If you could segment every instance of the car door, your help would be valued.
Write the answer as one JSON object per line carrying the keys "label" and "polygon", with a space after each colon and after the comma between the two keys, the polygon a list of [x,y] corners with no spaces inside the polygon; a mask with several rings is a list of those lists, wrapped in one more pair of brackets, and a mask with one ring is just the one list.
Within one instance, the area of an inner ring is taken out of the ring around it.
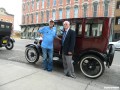
{"label": "car door", "polygon": [[60,39],[61,37],[61,40],[60,40],[56,38],[54,40],[54,56],[62,57],[61,56],[62,52],[61,54],[62,42],[62,38],[63,30],[63,25],[61,24],[56,24],[55,26],[57,31],[56,32],[57,35]]}
{"label": "car door", "polygon": [[[82,43],[83,47],[82,48],[83,50],[92,49],[102,52],[106,52],[105,51],[108,41],[108,28],[107,30],[108,26],[108,23],[105,28],[104,22],[105,24],[104,19],[99,18],[95,18],[93,19],[86,19],[85,22],[84,26],[85,24],[84,39]],[[107,35],[104,35],[105,34]]]}

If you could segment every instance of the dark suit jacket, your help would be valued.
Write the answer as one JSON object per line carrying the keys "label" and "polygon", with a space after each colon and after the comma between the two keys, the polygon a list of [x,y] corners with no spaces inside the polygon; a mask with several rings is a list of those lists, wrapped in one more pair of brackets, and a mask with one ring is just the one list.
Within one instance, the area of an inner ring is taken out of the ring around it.
{"label": "dark suit jacket", "polygon": [[72,52],[73,53],[74,52],[75,40],[76,38],[75,31],[74,31],[70,29],[68,31],[65,39],[62,47],[62,50],[65,55],[68,55],[68,52]]}

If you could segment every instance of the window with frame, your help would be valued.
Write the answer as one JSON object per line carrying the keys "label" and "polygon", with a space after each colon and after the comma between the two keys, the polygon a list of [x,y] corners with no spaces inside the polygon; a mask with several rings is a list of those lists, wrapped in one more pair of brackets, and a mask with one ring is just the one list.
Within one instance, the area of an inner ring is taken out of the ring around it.
{"label": "window with frame", "polygon": [[52,12],[52,17],[54,21],[56,18],[56,11],[54,9]]}
{"label": "window with frame", "polygon": [[41,23],[43,23],[44,17],[44,12],[42,10],[41,15]]}
{"label": "window with frame", "polygon": [[117,1],[116,9],[120,9],[120,1]]}
{"label": "window with frame", "polygon": [[47,0],[47,7],[51,6],[50,5],[50,0]]}
{"label": "window with frame", "polygon": [[67,4],[70,4],[70,0],[67,0]]}
{"label": "window with frame", "polygon": [[87,17],[87,4],[84,4],[83,7],[84,8],[83,11],[83,17]]}
{"label": "window with frame", "polygon": [[33,14],[31,14],[31,23],[33,23],[33,18],[34,18]]}
{"label": "window with frame", "polygon": [[89,1],[87,0],[82,0],[82,2]]}
{"label": "window with frame", "polygon": [[32,0],[32,9],[34,9],[34,0]]}
{"label": "window with frame", "polygon": [[78,0],[74,0],[74,2],[78,2]]}
{"label": "window with frame", "polygon": [[38,13],[36,13],[36,23],[38,23]]}
{"label": "window with frame", "polygon": [[119,39],[120,35],[120,33],[115,33],[114,35],[114,39]]}
{"label": "window with frame", "polygon": [[115,19],[115,23],[116,25],[120,25],[120,17],[116,17]]}
{"label": "window with frame", "polygon": [[59,0],[59,4],[62,5],[63,4],[63,0]]}
{"label": "window with frame", "polygon": [[29,15],[27,15],[27,24],[29,24]]}
{"label": "window with frame", "polygon": [[118,20],[118,24],[120,25],[120,17]]}
{"label": "window with frame", "polygon": [[25,11],[25,4],[23,4],[22,9],[23,7],[23,11]]}
{"label": "window with frame", "polygon": [[23,14],[22,19],[23,24],[25,24],[25,16]]}
{"label": "window with frame", "polygon": [[44,8],[44,0],[42,0],[42,8]]}
{"label": "window with frame", "polygon": [[29,2],[27,3],[28,7],[28,11],[30,11],[30,3]]}
{"label": "window with frame", "polygon": [[105,1],[104,4],[104,15],[105,17],[109,15],[108,14],[109,4],[108,6],[109,2],[107,1]]}
{"label": "window with frame", "polygon": [[88,20],[88,21],[85,26],[85,36],[88,37],[100,37],[102,34],[103,24],[103,20],[98,20],[96,23],[95,20]]}
{"label": "window with frame", "polygon": [[56,0],[53,0],[53,6],[56,6]]}
{"label": "window with frame", "polygon": [[96,17],[97,15],[98,4],[99,3],[95,2],[93,4],[93,17]]}
{"label": "window with frame", "polygon": [[62,19],[62,9],[59,9],[59,19]]}
{"label": "window with frame", "polygon": [[40,0],[36,0],[36,5],[38,10],[39,8],[39,6]]}
{"label": "window with frame", "polygon": [[68,6],[66,9],[66,18],[70,18],[70,8]]}
{"label": "window with frame", "polygon": [[74,9],[74,17],[77,18],[78,16],[78,6],[75,6]]}
{"label": "window with frame", "polygon": [[49,20],[49,11],[46,11],[46,16],[48,22]]}

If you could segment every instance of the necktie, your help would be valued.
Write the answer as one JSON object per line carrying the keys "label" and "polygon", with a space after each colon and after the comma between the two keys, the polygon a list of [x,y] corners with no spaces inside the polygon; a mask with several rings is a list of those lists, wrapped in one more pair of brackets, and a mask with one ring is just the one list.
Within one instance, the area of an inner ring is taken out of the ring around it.
{"label": "necktie", "polygon": [[66,35],[66,31],[64,31],[62,39],[62,45],[63,45]]}

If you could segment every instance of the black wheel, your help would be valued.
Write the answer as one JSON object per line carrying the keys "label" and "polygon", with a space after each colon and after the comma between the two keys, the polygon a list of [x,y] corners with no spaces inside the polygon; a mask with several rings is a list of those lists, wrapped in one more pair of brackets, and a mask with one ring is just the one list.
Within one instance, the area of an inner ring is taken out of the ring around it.
{"label": "black wheel", "polygon": [[15,44],[11,41],[9,41],[5,47],[8,51],[9,50],[13,49],[14,45]]}
{"label": "black wheel", "polygon": [[25,51],[25,56],[26,60],[30,63],[34,63],[38,61],[39,57],[39,53],[38,52],[35,48],[29,47],[27,47]]}
{"label": "black wheel", "polygon": [[80,69],[85,76],[91,78],[96,78],[100,77],[103,73],[105,69],[105,68],[104,64],[99,57],[92,55],[87,55],[81,58],[80,66]]}

